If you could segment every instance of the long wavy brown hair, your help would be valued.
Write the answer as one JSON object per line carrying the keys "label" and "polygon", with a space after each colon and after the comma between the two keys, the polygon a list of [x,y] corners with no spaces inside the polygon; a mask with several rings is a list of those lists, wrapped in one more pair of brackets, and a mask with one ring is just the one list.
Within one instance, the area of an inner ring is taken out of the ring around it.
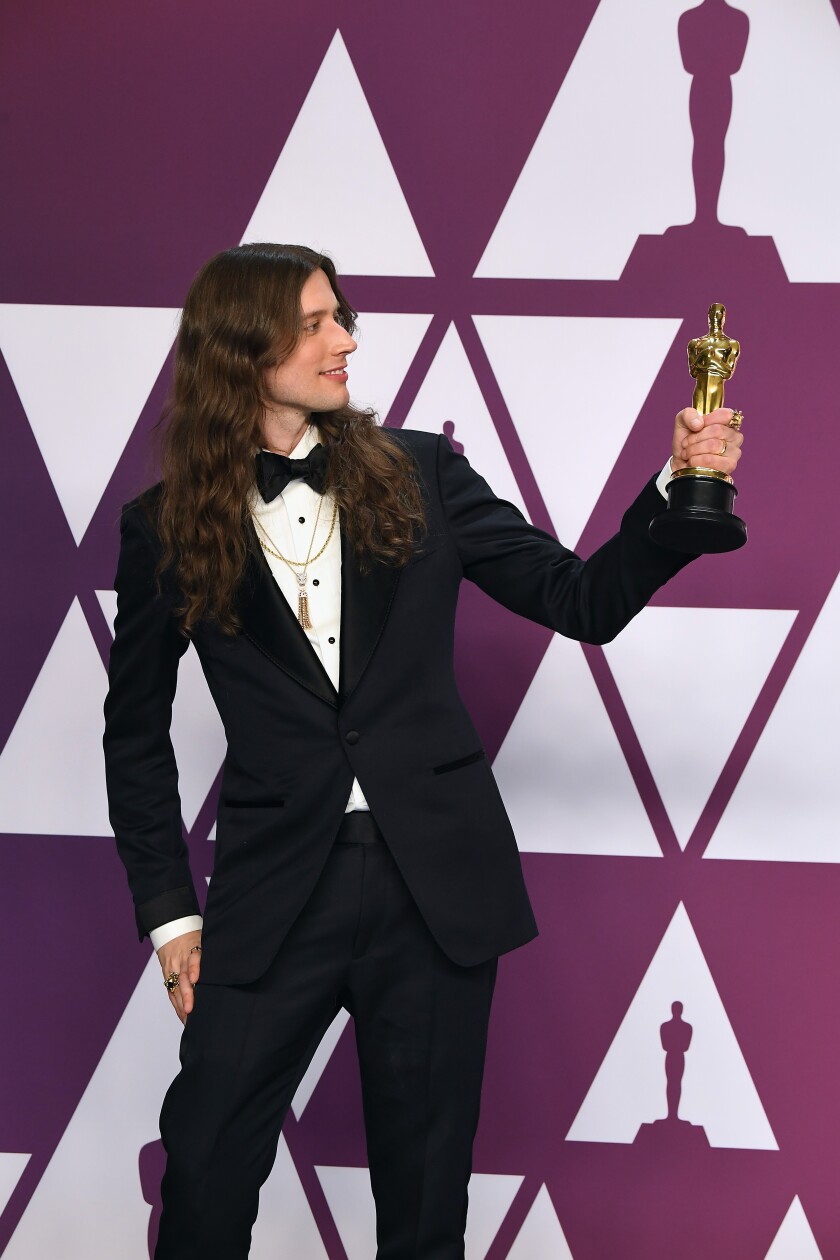
{"label": "long wavy brown hair", "polygon": [[[202,617],[215,620],[228,634],[237,631],[236,595],[254,539],[248,504],[255,486],[255,453],[262,444],[265,370],[285,360],[303,335],[301,292],[308,277],[319,268],[326,274],[339,306],[337,321],[352,334],[357,316],[340,290],[332,260],[308,247],[265,243],[239,246],[216,255],[198,273],[187,296],[176,342],[173,390],[163,418],[161,450],[162,486],[154,512],[163,549],[159,572],[172,571],[183,599],[177,611],[186,635]],[[326,486],[337,502],[342,532],[355,548],[363,568],[377,561],[402,567],[407,561],[424,529],[424,509],[413,461],[388,431],[380,427],[374,412],[347,406],[339,411],[312,415],[329,456]]]}

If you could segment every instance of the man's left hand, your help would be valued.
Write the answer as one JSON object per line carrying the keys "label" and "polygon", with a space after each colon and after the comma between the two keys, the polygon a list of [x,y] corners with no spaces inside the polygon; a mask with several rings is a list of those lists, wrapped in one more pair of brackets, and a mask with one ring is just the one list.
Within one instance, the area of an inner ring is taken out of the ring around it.
{"label": "man's left hand", "polygon": [[688,467],[706,467],[732,476],[740,458],[744,434],[730,427],[729,423],[734,413],[732,408],[723,407],[703,416],[693,408],[687,408],[678,413],[675,420],[671,466],[673,471]]}

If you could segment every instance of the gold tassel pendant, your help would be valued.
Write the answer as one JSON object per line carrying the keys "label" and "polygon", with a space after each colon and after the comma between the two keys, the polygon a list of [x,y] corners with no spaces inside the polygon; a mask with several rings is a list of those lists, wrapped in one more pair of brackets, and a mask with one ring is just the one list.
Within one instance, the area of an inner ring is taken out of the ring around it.
{"label": "gold tassel pendant", "polygon": [[308,630],[312,628],[309,612],[308,595],[304,589],[299,589],[299,600],[298,619],[301,626],[304,630]]}

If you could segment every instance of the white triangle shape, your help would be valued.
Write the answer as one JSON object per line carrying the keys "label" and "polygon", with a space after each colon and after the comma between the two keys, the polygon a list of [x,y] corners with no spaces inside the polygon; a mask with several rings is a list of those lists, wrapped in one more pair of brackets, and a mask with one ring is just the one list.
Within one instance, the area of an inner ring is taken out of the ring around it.
{"label": "white triangle shape", "polygon": [[[475,323],[559,538],[572,547],[580,537],[682,323],[677,319],[653,319],[537,316],[475,316]],[[671,451],[671,418],[661,417],[661,459],[651,467],[651,475],[661,469]],[[637,492],[642,487],[629,487],[628,498]],[[616,390],[616,373],[620,376],[621,388]]]}
{"label": "white triangle shape", "polygon": [[11,1197],[30,1158],[29,1154],[5,1152],[0,1152],[0,1214],[1,1216]]}
{"label": "white triangle shape", "polygon": [[0,757],[0,831],[8,833],[93,836],[112,836],[108,813],[102,750],[103,708],[108,679],[78,600],[74,600]]}
{"label": "white triangle shape", "polygon": [[298,242],[329,253],[342,274],[433,276],[432,267],[340,32],[336,32],[245,231],[241,242],[273,241]]}
{"label": "white triangle shape", "polygon": [[[682,849],[686,844],[774,662],[796,614],[788,610],[669,607],[644,608],[615,641],[603,648]],[[699,685],[687,663],[705,658],[712,667],[712,676]],[[720,686],[712,680],[716,671],[724,671]]]}
{"label": "white triangle shape", "polygon": [[173,706],[171,737],[178,768],[178,783],[183,819],[187,830],[191,830],[224,761],[227,747],[224,728],[206,682],[197,653],[192,645],[180,661],[176,697]]}
{"label": "white triangle shape", "polygon": [[523,1177],[518,1175],[472,1173],[469,1185],[469,1199],[465,1237],[465,1260],[484,1260],[513,1201],[523,1181]]}
{"label": "white triangle shape", "polygon": [[284,1137],[281,1134],[276,1158],[271,1174],[261,1190],[259,1212],[253,1231],[249,1260],[304,1260],[328,1260],[328,1255]]}
{"label": "white triangle shape", "polygon": [[161,972],[157,958],[152,955],[4,1254],[4,1260],[30,1260],[36,1256],[59,1256],[64,1260],[88,1260],[97,1256],[146,1258],[150,1208],[142,1199],[137,1161],[144,1145],[158,1140],[157,1121],[164,1092],[178,1069],[178,1049],[181,1027],[169,1003],[161,999]]}
{"label": "white triangle shape", "polygon": [[[178,783],[182,816],[187,830],[191,830],[223,762],[227,748],[224,728],[206,682],[197,654],[191,644],[179,664],[177,688],[172,712],[171,737],[178,768]],[[116,616],[116,594],[112,591],[96,591],[97,597],[111,629],[112,635]]]}
{"label": "white triangle shape", "polygon": [[295,1117],[299,1120],[303,1113],[328,1064],[344,1030],[350,1019],[349,1013],[342,1007],[325,1033],[297,1089],[291,1105]]}
{"label": "white triangle shape", "polygon": [[[624,0],[601,0],[478,266],[476,276],[618,280],[640,233],[659,233],[694,216],[694,197],[691,164],[693,142],[688,113],[689,76],[684,71],[676,35],[677,18],[685,7],[681,0],[646,0],[644,40],[638,38],[638,10]],[[649,159],[642,157],[644,176],[640,178],[640,146],[644,152],[644,119],[655,120],[655,140],[648,136]],[[639,143],[628,143],[627,118],[640,122]]]}
{"label": "white triangle shape", "polygon": [[573,1260],[572,1254],[559,1221],[547,1188],[545,1184],[541,1187],[506,1260]]}
{"label": "white triangle shape", "polygon": [[840,636],[840,582],[838,578],[793,669],[704,855],[708,858],[769,861],[840,862],[840,777],[837,772],[837,749],[840,745],[840,660],[836,649]]}
{"label": "white triangle shape", "polygon": [[[93,1256],[146,1257],[150,1207],[144,1202],[139,1185],[138,1160],[143,1146],[158,1140],[157,1119],[164,1093],[178,1070],[178,1049],[181,1027],[169,1004],[161,999],[160,963],[152,955],[59,1144],[3,1256],[11,1260],[30,1260],[36,1256],[60,1256],[62,1260],[89,1260]],[[326,1260],[326,1252],[286,1144],[281,1137],[276,1164],[261,1193],[259,1215],[254,1234],[251,1260]]]}
{"label": "white triangle shape", "polygon": [[97,590],[95,593],[101,609],[107,621],[112,637],[114,636],[114,629],[117,611],[117,598],[116,591],[112,590]]}
{"label": "white triangle shape", "polygon": [[[739,225],[752,235],[772,234],[789,279],[794,282],[840,283],[840,236],[836,229],[836,206],[840,182],[840,159],[834,145],[827,149],[815,120],[840,116],[840,30],[836,11],[827,0],[799,0],[794,10],[781,0],[746,0],[737,6],[748,13],[750,21],[749,41],[742,67],[732,80],[733,102],[731,121],[726,137],[726,161],[719,205],[720,221]],[[780,184],[773,169],[779,152],[785,152],[785,180]],[[795,190],[808,187],[808,197],[798,196]],[[781,64],[789,69],[784,75],[777,75]]]}
{"label": "white triangle shape", "polygon": [[316,1171],[348,1260],[369,1260],[377,1251],[375,1206],[370,1185],[368,1168],[331,1166],[316,1166]]}
{"label": "white triangle shape", "polygon": [[493,765],[521,851],[660,857],[661,852],[614,731],[579,644],[554,635]]}
{"label": "white triangle shape", "polygon": [[[365,1168],[326,1166],[317,1166],[316,1170],[348,1260],[369,1260],[376,1252],[376,1228],[375,1207],[370,1185],[369,1171]],[[521,1176],[472,1173],[469,1186],[469,1202],[465,1239],[465,1260],[483,1260],[523,1180]]]}
{"label": "white triangle shape", "polygon": [[76,542],[80,543],[169,352],[177,330],[178,309],[163,308],[67,306],[0,304],[0,347]]}
{"label": "white triangle shape", "polygon": [[515,504],[527,518],[525,504],[465,350],[454,324],[450,324],[427,375],[420,388],[406,420],[405,427],[435,434],[444,433],[444,424],[455,426],[453,431],[447,427],[446,434],[464,447],[464,454],[492,487],[496,495]]}
{"label": "white triangle shape", "polygon": [[821,1254],[798,1196],[793,1201],[764,1260],[822,1260]]}
{"label": "white triangle shape", "polygon": [[350,359],[349,382],[352,400],[358,407],[374,409],[382,421],[386,419],[392,404],[432,320],[432,314],[366,312],[360,315],[355,337],[359,346]]}
{"label": "white triangle shape", "polygon": [[633,1143],[641,1125],[666,1117],[664,1054],[660,1040],[660,1026],[671,1018],[671,1003],[679,1000],[684,1006],[684,1019],[694,1030],[686,1057],[678,1117],[703,1127],[711,1147],[774,1150],[779,1149],[711,974],[684,907],[680,903],[568,1133],[568,1141]]}

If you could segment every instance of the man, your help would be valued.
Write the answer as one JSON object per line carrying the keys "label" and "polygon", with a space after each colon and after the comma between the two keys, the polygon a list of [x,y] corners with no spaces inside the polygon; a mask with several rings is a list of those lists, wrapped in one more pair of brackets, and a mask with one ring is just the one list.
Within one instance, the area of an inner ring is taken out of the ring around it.
{"label": "man", "polygon": [[[611,638],[689,558],[658,547],[648,537],[648,522],[666,503],[652,480],[626,514],[616,536],[584,563],[497,498],[444,437],[380,429],[371,414],[350,407],[346,381],[355,315],[340,292],[330,260],[303,247],[248,244],[211,259],[192,284],[179,331],[161,484],[124,510],[117,587],[119,599],[104,735],[112,822],[133,894],[139,931],[152,936],[172,1003],[185,1024],[179,1072],[160,1117],[167,1159],[157,1260],[236,1260],[247,1256],[260,1186],[270,1172],[282,1119],[321,1036],[341,1004],[355,1016],[371,1179],[377,1210],[378,1260],[452,1260],[462,1256],[468,1182],[497,957],[536,934],[512,833],[481,745],[456,691],[452,661],[456,599],[464,575],[511,609],[571,636],[601,643]],[[229,741],[218,813],[216,859],[203,930],[182,836],[175,761],[168,732],[179,657],[193,640]],[[704,419],[689,410],[676,417],[673,462],[734,470],[742,442],[725,409]]]}

